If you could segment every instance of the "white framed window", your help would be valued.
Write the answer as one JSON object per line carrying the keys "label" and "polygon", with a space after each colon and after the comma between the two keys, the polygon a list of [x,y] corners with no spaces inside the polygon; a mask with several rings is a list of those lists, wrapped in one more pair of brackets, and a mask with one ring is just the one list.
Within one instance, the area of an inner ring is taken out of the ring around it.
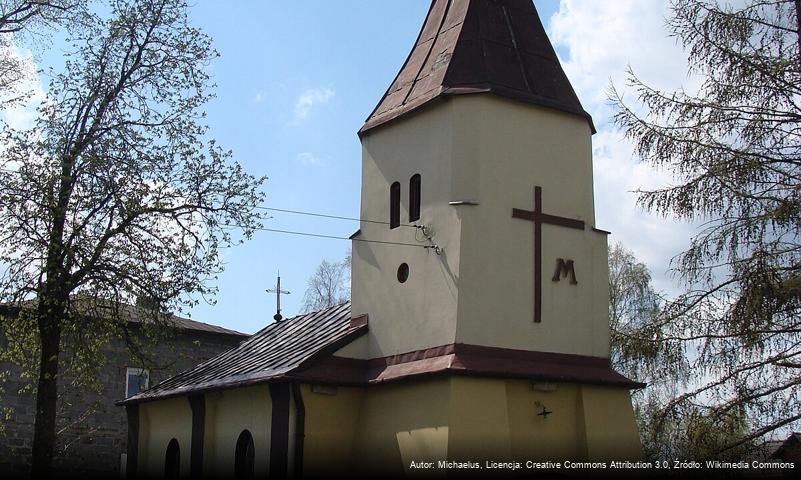
{"label": "white framed window", "polygon": [[125,397],[127,398],[147,389],[149,386],[149,371],[145,369],[128,367],[126,374],[126,390]]}

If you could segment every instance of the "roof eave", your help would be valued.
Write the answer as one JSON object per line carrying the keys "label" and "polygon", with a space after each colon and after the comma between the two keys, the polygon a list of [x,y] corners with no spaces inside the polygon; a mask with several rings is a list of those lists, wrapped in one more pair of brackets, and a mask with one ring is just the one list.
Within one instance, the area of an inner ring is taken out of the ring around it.
{"label": "roof eave", "polygon": [[584,110],[573,109],[543,97],[538,97],[518,91],[495,86],[491,87],[483,86],[462,86],[446,88],[438,95],[424,102],[407,109],[401,108],[388,115],[372,117],[366,122],[358,132],[360,138],[370,135],[375,129],[393,123],[403,116],[420,111],[429,107],[436,103],[458,95],[487,94],[492,94],[512,100],[552,109],[584,118],[588,123],[592,134],[597,133],[594,123],[590,114]]}
{"label": "roof eave", "polygon": [[279,373],[265,375],[261,372],[245,377],[239,376],[231,377],[233,380],[212,384],[205,384],[195,387],[178,388],[164,392],[154,396],[147,396],[147,391],[129,398],[114,403],[121,406],[142,403],[187,395],[206,393],[226,389],[242,387],[291,379],[293,373],[303,370],[338,350],[367,333],[369,328],[367,323],[358,323],[341,336],[312,354],[305,360],[297,365]]}

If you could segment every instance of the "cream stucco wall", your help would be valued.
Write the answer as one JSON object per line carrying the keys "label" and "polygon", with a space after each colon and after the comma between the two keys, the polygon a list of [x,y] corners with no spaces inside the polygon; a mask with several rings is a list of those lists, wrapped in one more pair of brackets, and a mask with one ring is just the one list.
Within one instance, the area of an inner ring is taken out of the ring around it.
{"label": "cream stucco wall", "polygon": [[255,453],[255,474],[257,478],[267,476],[269,465],[272,406],[268,385],[260,385],[251,387],[228,389],[206,394],[206,418],[204,442],[204,476],[212,478],[218,477],[227,478],[233,477],[236,442],[243,430],[248,429],[253,437]]}
{"label": "cream stucco wall", "polygon": [[[627,389],[586,385],[531,382],[527,380],[453,377],[451,381],[451,400],[449,430],[448,458],[454,460],[486,459],[497,460],[635,460],[641,458],[640,442]],[[538,415],[545,407],[550,414],[546,416]]]}
{"label": "cream stucco wall", "polygon": [[[452,137],[453,111],[449,103],[408,116],[415,121],[403,120],[363,138],[362,187],[361,218],[389,222],[389,187],[395,180],[401,184],[401,224],[408,224],[409,180],[416,173],[421,174],[422,203],[420,223],[433,227],[434,241],[444,249],[442,256],[420,247],[428,244],[418,229],[401,226],[392,230],[386,225],[362,223],[359,238],[421,245],[413,247],[353,241],[352,307],[354,315],[369,313],[370,331],[368,339],[368,356],[379,357],[451,343],[455,340],[460,225],[459,211],[450,206],[452,173],[451,161],[454,142]],[[397,269],[401,263],[407,263],[411,269],[408,281],[402,284],[397,281]]]}
{"label": "cream stucco wall", "polygon": [[334,354],[334,356],[339,357],[357,359],[363,359],[368,358],[369,346],[368,336],[361,336],[338,350]]}
{"label": "cream stucco wall", "polygon": [[[349,472],[416,475],[436,473],[411,469],[410,462],[446,460],[467,461],[502,460],[637,460],[642,454],[628,391],[624,388],[558,383],[542,383],[513,379],[452,376],[360,388],[342,387],[322,393],[314,393],[311,387],[304,385],[302,391],[306,412],[304,472],[311,475]],[[546,416],[538,415],[544,406],[551,413]]]}
{"label": "cream stucco wall", "polygon": [[181,478],[189,478],[190,462],[192,419],[190,404],[185,397],[181,397],[140,404],[139,452],[137,469],[139,477],[148,478],[161,478],[164,474],[166,450],[170,440],[174,438],[178,441],[180,454],[180,463],[179,474]]}
{"label": "cream stucco wall", "polygon": [[353,470],[356,437],[365,389],[348,387],[328,388],[317,391],[309,385],[301,385],[301,393],[305,407],[304,450],[304,474],[311,477],[322,476],[334,476],[339,473],[343,475]]}
{"label": "cream stucco wall", "polygon": [[304,444],[304,475],[317,476],[331,476],[337,473],[380,473],[384,475],[397,476],[407,472],[410,461],[447,459],[448,453],[448,428],[451,393],[451,382],[447,377],[362,388],[349,387],[329,388],[315,392],[313,387],[304,384],[301,389],[306,412]]}
{"label": "cream stucco wall", "polygon": [[[437,103],[379,128],[363,138],[362,191],[361,218],[386,221],[389,217],[389,186],[396,180],[402,185],[401,223],[408,222],[408,180],[415,172],[422,175],[421,222],[434,232],[433,241],[444,249],[441,256],[420,248],[353,242],[353,314],[369,313],[371,325],[366,356],[374,358],[456,342],[519,349],[609,357],[607,237],[595,230],[590,126],[582,117],[489,95],[461,95]],[[548,224],[542,226],[542,323],[534,323],[534,222],[512,218],[512,208],[533,210],[533,186],[541,186],[544,213],[582,220],[587,224],[583,231]],[[363,223],[359,238],[425,245],[422,236],[415,229]],[[578,284],[551,281],[558,258],[573,260]],[[410,267],[410,279],[402,285],[396,278],[397,267],[405,261]],[[460,201],[475,201],[479,205],[449,205]]]}
{"label": "cream stucco wall", "polygon": [[364,473],[379,473],[397,476],[405,473],[414,473],[408,469],[411,461],[432,461],[448,458],[450,410],[452,396],[450,378],[436,378],[369,387],[366,391],[360,410],[354,459],[358,469]]}
{"label": "cream stucco wall", "polygon": [[581,388],[580,403],[581,414],[579,417],[580,427],[584,433],[584,454],[588,460],[599,461],[619,460],[621,453],[628,454],[628,458],[640,458],[642,454],[642,449],[636,424],[633,420],[634,414],[628,390],[598,386],[585,386]]}
{"label": "cream stucco wall", "polygon": [[[558,383],[539,383],[526,380],[460,376],[447,376],[363,387],[318,387],[302,384],[300,390],[305,409],[303,470],[306,477],[349,473],[417,476],[444,473],[411,468],[411,462],[507,460],[637,460],[642,454],[628,391],[624,388]],[[204,441],[204,477],[231,477],[234,472],[234,452],[237,439],[243,429],[249,429],[254,439],[257,478],[268,475],[271,412],[268,386],[231,389],[206,395],[206,431]],[[181,446],[181,474],[188,477],[191,430],[191,413],[185,397],[141,404],[140,451],[140,470],[146,478],[163,476],[164,456],[169,439],[176,438]],[[294,428],[296,412],[293,407],[290,420],[290,475],[294,464]],[[538,414],[543,408],[551,412],[547,417]]]}
{"label": "cream stucco wall", "polygon": [[[594,210],[590,130],[587,121],[580,117],[487,95],[474,95],[454,99],[456,142],[462,150],[458,155],[461,164],[453,168],[471,172],[473,196],[481,205],[460,207],[462,222],[457,342],[520,349],[608,357],[608,285],[606,236],[594,230]],[[542,225],[542,323],[533,323],[534,305],[534,223],[511,217],[512,208],[534,210],[534,185],[542,186],[543,213],[585,221],[584,231],[546,224]],[[574,260],[578,285],[571,285],[568,280],[552,281],[558,258]]]}

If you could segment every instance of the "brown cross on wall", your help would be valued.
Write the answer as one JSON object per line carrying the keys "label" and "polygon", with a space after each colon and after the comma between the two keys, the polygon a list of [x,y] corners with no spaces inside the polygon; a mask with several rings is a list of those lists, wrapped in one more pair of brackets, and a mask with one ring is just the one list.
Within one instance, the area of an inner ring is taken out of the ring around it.
{"label": "brown cross on wall", "polygon": [[542,224],[548,224],[583,230],[585,226],[584,221],[542,213],[542,188],[539,186],[534,186],[534,210],[531,211],[513,208],[512,213],[512,217],[532,221],[534,224],[534,322],[538,323],[541,322],[542,278]]}

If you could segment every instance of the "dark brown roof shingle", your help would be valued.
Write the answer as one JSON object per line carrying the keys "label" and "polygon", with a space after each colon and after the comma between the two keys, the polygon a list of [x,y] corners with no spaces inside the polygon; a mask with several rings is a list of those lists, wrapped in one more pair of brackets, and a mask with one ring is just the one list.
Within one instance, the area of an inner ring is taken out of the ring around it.
{"label": "dark brown roof shingle", "polygon": [[398,74],[359,132],[361,136],[372,129],[443,96],[477,93],[490,93],[520,101],[556,109],[584,117],[595,132],[591,117],[582,107],[567,77],[564,72],[531,0],[433,0],[424,24],[412,50]]}
{"label": "dark brown roof shingle", "polygon": [[[148,318],[149,314],[145,308],[121,303],[115,305],[107,301],[83,298],[71,298],[70,312],[92,317],[107,318],[114,318],[134,324],[153,321],[153,318]],[[181,317],[167,312],[157,314],[160,320],[165,324],[179,329],[248,338],[249,334],[218,326]],[[0,304],[0,314],[17,315],[21,309],[33,309],[37,304],[37,300],[26,300],[21,303],[13,304]]]}
{"label": "dark brown roof shingle", "polygon": [[327,309],[298,316],[268,325],[238,346],[162,382],[149,389],[127,399],[122,403],[134,403],[185,394],[261,383],[284,376],[306,367],[307,363],[322,354],[329,354],[367,332],[367,323],[352,323],[350,303],[344,303]]}
{"label": "dark brown roof shingle", "polygon": [[[243,337],[250,336],[248,334],[218,326],[185,318],[170,314],[166,321],[179,329],[220,334]],[[140,309],[134,306],[126,305],[120,305],[121,313],[129,322],[135,323],[139,323],[143,320],[140,317]]]}

